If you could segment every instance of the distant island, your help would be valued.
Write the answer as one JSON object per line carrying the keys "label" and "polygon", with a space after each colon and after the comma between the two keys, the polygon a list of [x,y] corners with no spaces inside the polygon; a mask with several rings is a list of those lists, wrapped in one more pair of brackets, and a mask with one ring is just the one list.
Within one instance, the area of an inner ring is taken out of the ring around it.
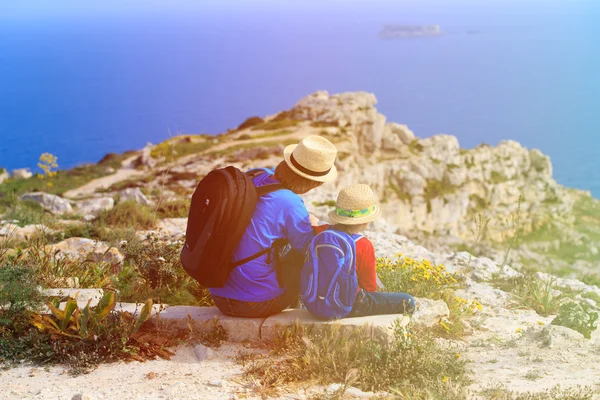
{"label": "distant island", "polygon": [[405,38],[418,37],[428,37],[439,36],[444,33],[439,25],[384,25],[378,36],[383,39]]}

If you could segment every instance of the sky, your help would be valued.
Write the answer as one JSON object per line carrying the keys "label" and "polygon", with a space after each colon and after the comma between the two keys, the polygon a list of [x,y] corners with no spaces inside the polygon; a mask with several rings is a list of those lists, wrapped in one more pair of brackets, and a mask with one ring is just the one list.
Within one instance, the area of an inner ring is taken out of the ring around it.
{"label": "sky", "polygon": [[345,8],[352,9],[369,9],[387,7],[392,8],[399,5],[424,4],[429,4],[433,7],[450,8],[468,5],[475,8],[519,5],[524,8],[549,7],[553,4],[578,3],[590,2],[594,0],[84,0],[0,0],[0,18],[6,20],[16,20],[36,18],[72,17],[93,16],[106,16],[133,13],[146,13],[158,15],[171,12],[208,12],[220,11],[231,13],[246,13],[267,7],[272,10],[302,11],[311,12]]}

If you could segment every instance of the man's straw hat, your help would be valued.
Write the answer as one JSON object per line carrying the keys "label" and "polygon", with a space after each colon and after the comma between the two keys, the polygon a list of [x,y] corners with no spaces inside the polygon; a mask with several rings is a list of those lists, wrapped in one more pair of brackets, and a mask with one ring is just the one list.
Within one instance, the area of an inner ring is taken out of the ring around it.
{"label": "man's straw hat", "polygon": [[314,135],[304,138],[299,144],[289,145],[284,150],[284,159],[286,163],[294,172],[303,177],[310,180],[320,182],[329,182],[335,180],[337,176],[337,170],[334,165],[337,153],[337,149],[331,142],[324,138],[319,136]]}
{"label": "man's straw hat", "polygon": [[338,196],[335,210],[329,213],[329,217],[332,222],[347,225],[357,225],[370,222],[378,218],[381,214],[381,209],[375,202],[375,197],[373,192],[368,185],[360,184],[356,184],[345,188],[341,190]]}

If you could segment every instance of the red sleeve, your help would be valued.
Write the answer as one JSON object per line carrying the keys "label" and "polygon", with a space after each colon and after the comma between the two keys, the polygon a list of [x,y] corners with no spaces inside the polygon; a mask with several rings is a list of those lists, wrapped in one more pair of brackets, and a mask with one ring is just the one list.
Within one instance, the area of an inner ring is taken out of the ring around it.
{"label": "red sleeve", "polygon": [[359,286],[368,292],[376,292],[377,290],[376,261],[374,248],[371,242],[366,238],[362,238],[356,243],[357,253],[357,275]]}
{"label": "red sleeve", "polygon": [[331,225],[327,224],[323,224],[325,225],[314,226],[313,228],[315,233],[315,235],[320,233],[326,230]]}

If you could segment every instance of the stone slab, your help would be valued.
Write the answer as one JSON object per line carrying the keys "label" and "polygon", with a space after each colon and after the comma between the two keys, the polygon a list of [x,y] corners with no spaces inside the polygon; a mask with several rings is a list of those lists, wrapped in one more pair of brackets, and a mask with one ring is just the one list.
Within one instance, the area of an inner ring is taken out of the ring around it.
{"label": "stone slab", "polygon": [[169,321],[175,321],[183,327],[187,327],[189,315],[194,328],[199,331],[207,332],[213,329],[215,323],[219,325],[225,329],[229,341],[234,342],[240,342],[250,340],[258,340],[260,337],[260,329],[265,320],[264,318],[236,318],[225,316],[215,307],[174,306],[171,306],[159,314],[158,318]]}
{"label": "stone slab", "polygon": [[365,317],[349,318],[333,321],[326,321],[318,319],[311,315],[307,310],[293,309],[288,309],[279,314],[270,317],[266,319],[261,328],[261,339],[264,341],[271,341],[277,338],[278,333],[283,329],[290,327],[296,324],[313,329],[320,329],[325,326],[338,325],[342,334],[364,327],[372,330],[376,333],[387,335],[392,334],[392,326],[398,319],[401,326],[406,326],[410,322],[410,318],[401,314],[382,315]]}
{"label": "stone slab", "polygon": [[[144,306],[144,303],[124,303],[118,302],[113,310],[121,312],[129,312],[135,316],[139,314]],[[165,304],[153,304],[152,309],[152,316],[155,316],[160,313],[165,311],[169,306]]]}
{"label": "stone slab", "polygon": [[84,304],[84,308],[90,298],[92,300],[90,305],[91,307],[96,306],[105,293],[102,289],[89,289],[67,288],[58,288],[56,289],[42,289],[41,292],[42,295],[48,297],[68,297],[73,298],[77,300],[78,304]]}
{"label": "stone slab", "polygon": [[227,341],[240,342],[258,340],[260,339],[261,328],[266,319],[264,318],[238,318],[223,316],[219,319],[219,324],[224,328],[227,333]]}

